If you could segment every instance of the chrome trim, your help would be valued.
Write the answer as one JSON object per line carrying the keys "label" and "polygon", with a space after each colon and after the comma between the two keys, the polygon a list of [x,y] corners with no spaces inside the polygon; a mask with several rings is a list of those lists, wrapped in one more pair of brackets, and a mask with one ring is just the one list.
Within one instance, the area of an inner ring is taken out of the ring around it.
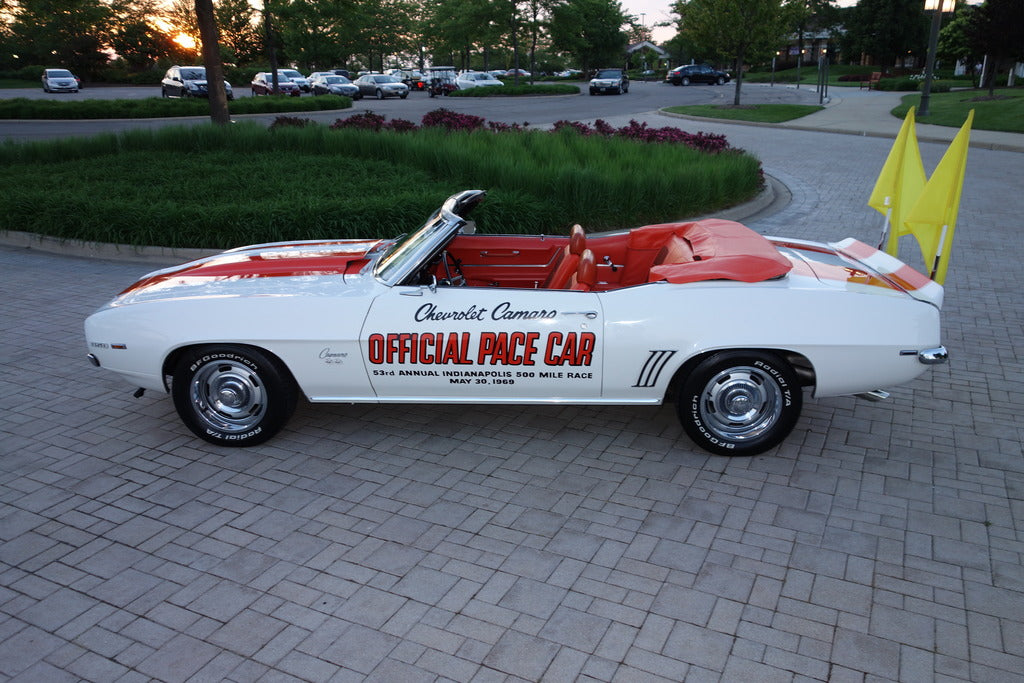
{"label": "chrome trim", "polygon": [[100,367],[101,365],[99,359],[93,353],[87,354],[87,358],[92,365],[96,367]]}
{"label": "chrome trim", "polygon": [[857,397],[874,402],[879,402],[884,401],[890,398],[889,392],[879,389],[856,394]]}
{"label": "chrome trim", "polygon": [[926,349],[919,351],[917,355],[919,362],[926,365],[943,364],[948,361],[948,352],[944,346],[940,346],[934,348]]}

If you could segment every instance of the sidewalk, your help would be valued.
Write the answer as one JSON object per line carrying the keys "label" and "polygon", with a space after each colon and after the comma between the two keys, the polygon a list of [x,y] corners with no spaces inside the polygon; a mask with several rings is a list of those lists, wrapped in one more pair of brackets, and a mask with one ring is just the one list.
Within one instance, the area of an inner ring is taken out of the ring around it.
{"label": "sidewalk", "polygon": [[[800,130],[823,131],[877,137],[895,138],[903,121],[889,113],[900,104],[901,98],[907,93],[830,88],[829,93],[830,100],[822,111],[778,125],[787,128]],[[1024,134],[972,129],[970,146],[996,150],[1024,152]],[[917,122],[916,127],[918,140],[922,142],[950,142],[960,128],[924,124]]]}

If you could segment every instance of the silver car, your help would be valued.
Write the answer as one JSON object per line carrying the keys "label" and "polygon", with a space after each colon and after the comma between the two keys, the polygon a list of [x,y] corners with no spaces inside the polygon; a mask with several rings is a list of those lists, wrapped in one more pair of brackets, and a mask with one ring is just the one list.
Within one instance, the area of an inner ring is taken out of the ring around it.
{"label": "silver car", "polygon": [[48,93],[53,92],[65,92],[78,93],[80,86],[79,80],[68,69],[45,69],[41,77],[42,87],[43,91]]}
{"label": "silver car", "polygon": [[367,74],[359,77],[355,82],[362,96],[370,96],[382,99],[389,97],[399,97],[404,100],[409,94],[409,87],[393,76],[381,74]]}

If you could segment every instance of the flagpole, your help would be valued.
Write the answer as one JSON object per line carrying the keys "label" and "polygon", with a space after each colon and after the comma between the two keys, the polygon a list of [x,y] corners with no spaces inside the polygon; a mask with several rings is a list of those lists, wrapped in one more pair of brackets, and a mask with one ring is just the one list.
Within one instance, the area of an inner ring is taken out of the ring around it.
{"label": "flagpole", "polygon": [[935,279],[938,271],[943,251],[948,230],[948,224],[944,224],[940,236],[930,277],[931,279]]}
{"label": "flagpole", "polygon": [[889,204],[890,198],[886,196],[885,206],[889,207],[886,212],[883,222],[881,237],[877,248],[880,250],[884,250],[890,228],[892,209]]}

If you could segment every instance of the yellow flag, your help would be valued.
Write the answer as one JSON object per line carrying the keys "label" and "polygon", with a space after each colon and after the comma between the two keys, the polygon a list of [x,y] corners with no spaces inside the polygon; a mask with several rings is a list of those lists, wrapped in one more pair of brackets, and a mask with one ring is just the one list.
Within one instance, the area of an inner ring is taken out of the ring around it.
{"label": "yellow flag", "polygon": [[945,279],[952,245],[964,178],[970,134],[974,113],[973,108],[914,204],[904,218],[906,231],[912,232],[919,242],[925,261],[926,268],[931,268],[931,278],[942,285]]}
{"label": "yellow flag", "polygon": [[887,217],[889,229],[885,251],[891,255],[897,255],[897,238],[908,231],[900,232],[907,214],[916,201],[926,182],[926,177],[921,159],[916,135],[914,109],[912,107],[907,114],[887,159],[877,179],[867,204]]}

